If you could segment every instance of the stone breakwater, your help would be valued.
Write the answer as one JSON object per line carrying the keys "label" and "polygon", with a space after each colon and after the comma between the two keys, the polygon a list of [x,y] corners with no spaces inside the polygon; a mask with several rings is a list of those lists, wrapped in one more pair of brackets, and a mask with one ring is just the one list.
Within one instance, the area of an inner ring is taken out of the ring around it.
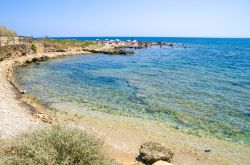
{"label": "stone breakwater", "polygon": [[31,48],[31,45],[29,44],[20,44],[22,45],[17,45],[1,46],[0,49],[0,61],[1,61],[8,58],[17,57],[26,56],[28,54],[32,54],[33,52]]}

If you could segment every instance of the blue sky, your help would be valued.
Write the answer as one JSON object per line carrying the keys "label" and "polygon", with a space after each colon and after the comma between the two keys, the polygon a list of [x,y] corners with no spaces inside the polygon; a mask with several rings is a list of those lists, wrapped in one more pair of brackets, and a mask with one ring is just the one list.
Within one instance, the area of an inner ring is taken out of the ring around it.
{"label": "blue sky", "polygon": [[38,37],[47,35],[50,36],[152,36],[187,37],[250,37],[250,0],[1,0],[0,5],[0,24],[16,30],[18,34]]}

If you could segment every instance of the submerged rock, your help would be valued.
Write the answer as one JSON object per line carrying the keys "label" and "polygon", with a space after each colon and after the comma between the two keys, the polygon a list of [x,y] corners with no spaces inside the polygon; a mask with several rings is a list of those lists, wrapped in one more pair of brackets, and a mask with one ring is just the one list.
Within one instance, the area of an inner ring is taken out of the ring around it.
{"label": "submerged rock", "polygon": [[158,143],[152,142],[148,142],[141,145],[139,151],[141,160],[146,164],[152,164],[160,160],[161,160],[165,161],[170,162],[173,156],[173,152],[171,150],[164,147]]}

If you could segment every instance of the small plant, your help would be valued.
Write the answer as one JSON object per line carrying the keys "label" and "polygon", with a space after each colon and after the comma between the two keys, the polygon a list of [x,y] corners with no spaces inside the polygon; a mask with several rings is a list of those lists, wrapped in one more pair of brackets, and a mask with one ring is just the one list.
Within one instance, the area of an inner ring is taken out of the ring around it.
{"label": "small plant", "polygon": [[31,48],[35,53],[37,51],[37,47],[33,44],[32,44]]}
{"label": "small plant", "polygon": [[77,129],[59,126],[55,126],[39,130],[33,133],[21,135],[14,139],[6,140],[2,141],[0,145],[0,165],[41,165],[39,164],[47,165],[62,165],[60,164],[69,165],[100,165],[111,164],[111,161],[105,155],[102,150],[102,144],[94,138],[88,135],[82,131]]}

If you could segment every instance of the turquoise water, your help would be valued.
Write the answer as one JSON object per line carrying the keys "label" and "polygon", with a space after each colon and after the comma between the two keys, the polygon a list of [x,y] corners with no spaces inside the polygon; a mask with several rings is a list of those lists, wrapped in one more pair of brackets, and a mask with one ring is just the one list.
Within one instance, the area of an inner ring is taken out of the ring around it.
{"label": "turquoise water", "polygon": [[[32,64],[25,67],[21,67],[16,70],[16,77],[21,86],[21,88],[48,106],[53,106],[57,103],[62,103],[72,105],[76,107],[87,106],[93,110],[128,116],[133,116],[141,118],[146,118],[172,124],[175,128],[196,134],[216,136],[220,138],[234,141],[239,143],[250,144],[250,39],[196,39],[185,38],[172,40],[175,42],[185,43],[186,48],[178,47],[171,48],[167,47],[153,47],[146,49],[135,50],[135,55],[131,56],[111,56],[99,54],[68,57],[50,60],[40,65]],[[77,110],[81,111],[81,107]]]}

